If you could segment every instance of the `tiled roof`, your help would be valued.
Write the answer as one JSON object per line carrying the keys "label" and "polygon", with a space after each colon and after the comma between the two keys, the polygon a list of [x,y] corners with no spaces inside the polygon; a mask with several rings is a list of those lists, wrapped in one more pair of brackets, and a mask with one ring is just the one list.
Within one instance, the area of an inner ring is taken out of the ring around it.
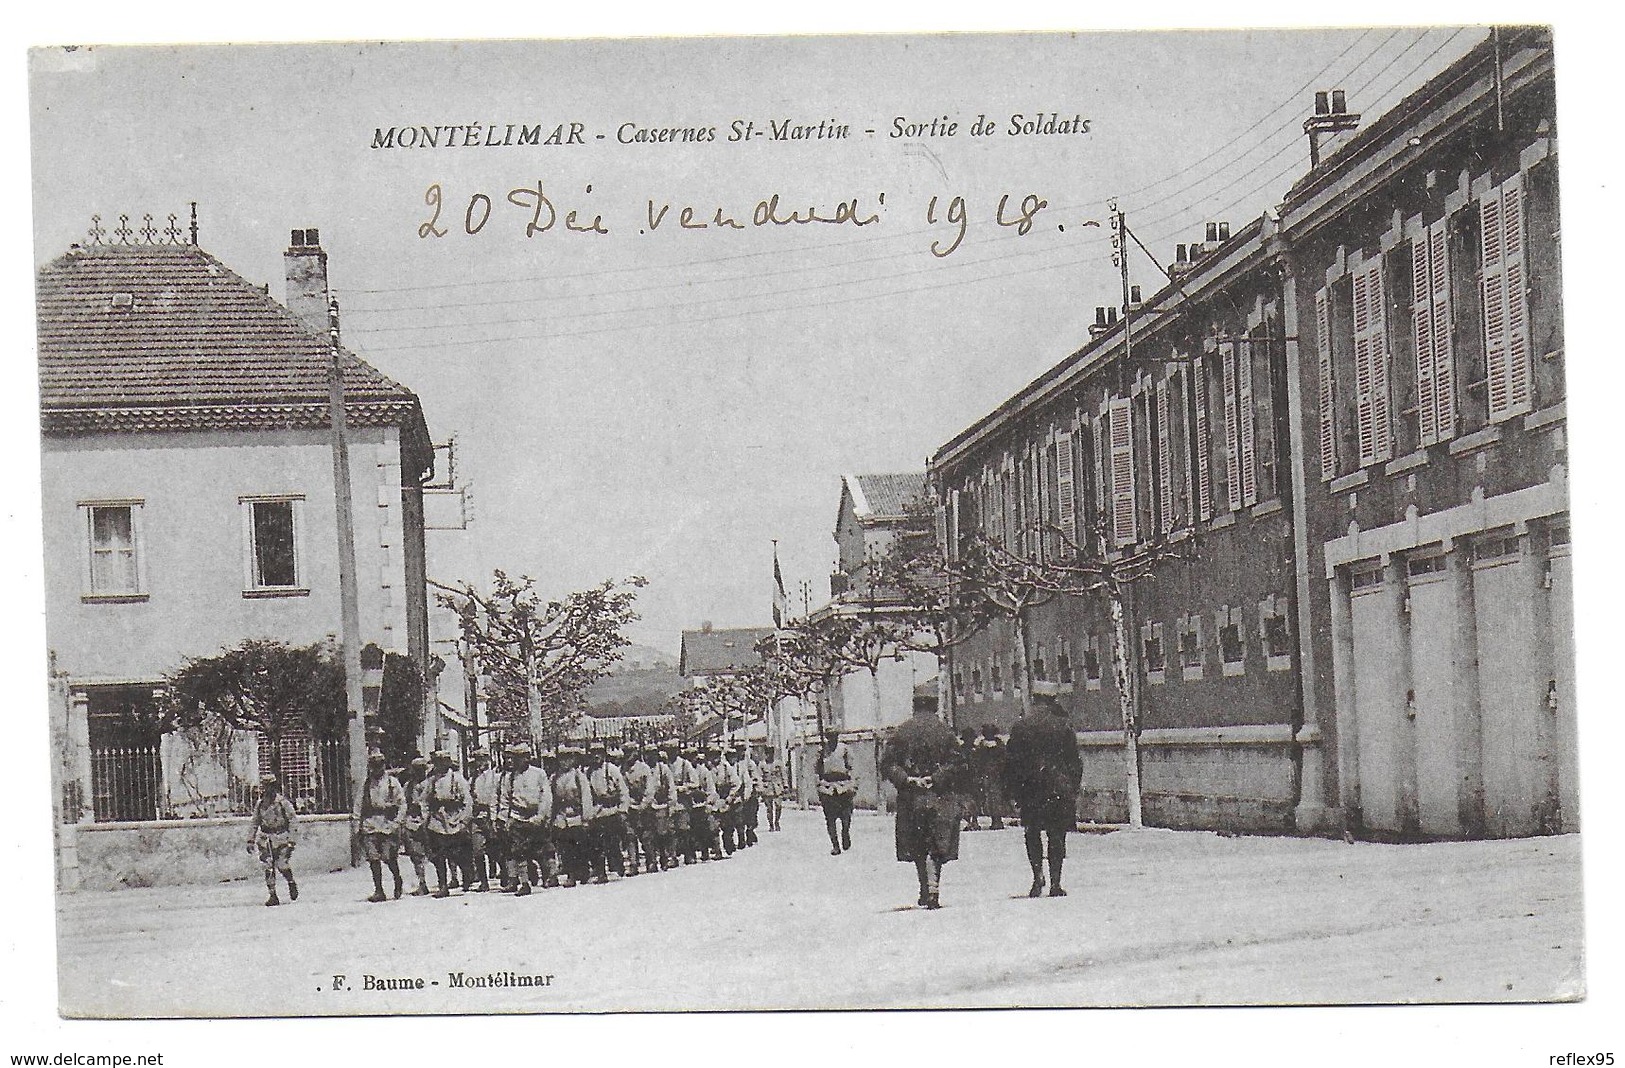
{"label": "tiled roof", "polygon": [[[95,245],[72,250],[41,268],[36,282],[42,409],[47,413],[68,409],[157,408],[326,403],[329,343],[257,286],[243,279],[208,253],[192,245]],[[417,405],[414,393],[347,351],[342,354],[345,390],[350,405]]]}
{"label": "tiled roof", "polygon": [[907,516],[910,504],[924,496],[926,489],[926,474],[921,471],[901,474],[871,474],[848,476],[856,480],[860,494],[855,496],[854,502],[857,515],[861,518],[903,518]]}
{"label": "tiled roof", "polygon": [[757,642],[773,633],[772,627],[688,630],[683,632],[678,673],[685,676],[716,674],[737,671],[760,663],[760,656],[756,649]]}

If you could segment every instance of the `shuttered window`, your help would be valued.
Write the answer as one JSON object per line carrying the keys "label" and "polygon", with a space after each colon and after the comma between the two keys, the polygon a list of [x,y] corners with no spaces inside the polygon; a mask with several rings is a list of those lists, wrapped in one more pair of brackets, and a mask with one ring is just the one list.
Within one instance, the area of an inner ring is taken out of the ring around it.
{"label": "shuttered window", "polygon": [[1482,287],[1489,421],[1493,423],[1530,410],[1532,401],[1529,328],[1525,287],[1525,233],[1521,174],[1486,193],[1479,203],[1483,260]]}
{"label": "shuttered window", "polygon": [[1456,421],[1455,384],[1452,338],[1453,327],[1448,256],[1447,220],[1439,220],[1417,237],[1411,248],[1413,295],[1412,321],[1415,344],[1419,442],[1425,446],[1454,437]]}
{"label": "shuttered window", "polygon": [[1237,354],[1237,393],[1239,464],[1241,480],[1241,502],[1243,506],[1252,506],[1258,502],[1255,445],[1256,421],[1253,388],[1253,375],[1254,361],[1252,357],[1251,343],[1247,341],[1245,350]]}
{"label": "shuttered window", "polygon": [[1202,362],[1199,357],[1193,365],[1195,388],[1196,477],[1200,519],[1204,521],[1212,519],[1212,502],[1210,440],[1207,375]]}
{"label": "shuttered window", "polygon": [[1322,481],[1331,481],[1337,474],[1335,407],[1332,342],[1330,323],[1329,290],[1323,287],[1315,294],[1315,323],[1319,386],[1319,443]]}
{"label": "shuttered window", "polygon": [[1103,413],[1099,413],[1091,421],[1093,440],[1093,453],[1096,519],[1097,526],[1102,529],[1108,526],[1107,518],[1110,513],[1110,499],[1107,475],[1108,455],[1105,426],[1107,421]]}
{"label": "shuttered window", "polygon": [[1240,471],[1241,452],[1239,442],[1239,418],[1236,377],[1237,373],[1235,346],[1231,343],[1220,343],[1221,369],[1221,386],[1224,394],[1223,403],[1225,438],[1226,485],[1228,506],[1231,511],[1238,511],[1242,506],[1242,483]]}
{"label": "shuttered window", "polygon": [[1108,405],[1112,511],[1112,531],[1114,543],[1119,546],[1131,545],[1138,540],[1133,430],[1133,401],[1113,398]]}
{"label": "shuttered window", "polygon": [[1387,364],[1388,360],[1382,263],[1380,259],[1356,269],[1353,279],[1353,304],[1357,434],[1361,467],[1391,458],[1392,442]]}
{"label": "shuttered window", "polygon": [[1073,434],[1064,432],[1057,435],[1056,446],[1056,474],[1058,519],[1057,524],[1065,541],[1072,544],[1077,544],[1075,466]]}
{"label": "shuttered window", "polygon": [[1175,507],[1175,495],[1173,479],[1173,449],[1170,435],[1171,427],[1168,384],[1167,379],[1157,381],[1155,388],[1155,405],[1158,475],[1158,532],[1165,534],[1172,530]]}

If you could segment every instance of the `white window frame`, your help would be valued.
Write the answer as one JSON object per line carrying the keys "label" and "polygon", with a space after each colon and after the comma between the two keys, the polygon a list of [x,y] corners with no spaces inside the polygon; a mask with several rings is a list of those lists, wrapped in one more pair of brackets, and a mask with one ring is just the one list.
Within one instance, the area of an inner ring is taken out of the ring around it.
{"label": "white window frame", "polygon": [[[145,600],[149,597],[146,568],[146,553],[144,527],[144,499],[99,499],[78,502],[78,507],[82,549],[81,558],[81,600],[90,603],[115,603]],[[130,514],[131,542],[135,576],[134,590],[99,591],[94,588],[94,512],[99,509],[127,509]]]}
{"label": "white window frame", "polygon": [[[1222,676],[1231,677],[1246,675],[1246,638],[1247,632],[1241,606],[1223,606],[1216,611],[1216,622],[1215,641],[1217,646]],[[1234,626],[1240,646],[1240,659],[1236,661],[1225,660],[1223,637],[1225,626]]]}
{"label": "white window frame", "polygon": [[[1181,666],[1182,681],[1192,681],[1205,678],[1206,648],[1201,615],[1193,614],[1180,620],[1179,636],[1180,640],[1178,652]],[[1192,632],[1195,636],[1197,650],[1200,656],[1200,661],[1194,665],[1186,663],[1184,637]]]}
{"label": "white window frame", "polygon": [[[303,494],[265,494],[239,496],[242,530],[242,566],[243,596],[251,598],[287,596],[305,596],[309,594],[307,564],[304,546],[305,514]],[[268,586],[257,583],[254,519],[255,504],[286,503],[291,505],[293,528],[294,584],[289,586]]]}
{"label": "white window frame", "polygon": [[[1267,671],[1273,672],[1291,670],[1291,643],[1290,622],[1285,598],[1272,594],[1259,601],[1259,621],[1260,649],[1265,655]],[[1272,655],[1269,650],[1268,634],[1266,629],[1268,621],[1277,618],[1283,619],[1283,626],[1287,628],[1288,650],[1285,654]]]}
{"label": "white window frame", "polygon": [[[1168,651],[1165,643],[1163,625],[1160,621],[1143,624],[1141,630],[1141,654],[1147,670],[1147,679],[1150,684],[1161,684],[1165,682],[1168,657]],[[1150,665],[1149,644],[1156,641],[1161,660],[1162,668],[1153,669]]]}

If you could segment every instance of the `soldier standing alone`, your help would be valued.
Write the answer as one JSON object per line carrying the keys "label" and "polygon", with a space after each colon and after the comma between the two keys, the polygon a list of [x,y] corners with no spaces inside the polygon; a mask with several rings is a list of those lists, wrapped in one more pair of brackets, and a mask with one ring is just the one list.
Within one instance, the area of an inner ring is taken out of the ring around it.
{"label": "soldier standing alone", "polygon": [[269,892],[265,906],[276,906],[280,904],[277,892],[277,875],[280,871],[287,883],[290,900],[298,900],[298,888],[291,869],[291,857],[295,844],[292,834],[295,812],[293,805],[280,791],[278,777],[272,773],[262,776],[262,794],[256,805],[250,828],[247,850],[251,855],[257,850],[263,867],[265,882]]}
{"label": "soldier standing alone", "polygon": [[1049,894],[1053,897],[1066,896],[1061,884],[1067,833],[1076,827],[1076,801],[1081,783],[1081,763],[1075,731],[1053,691],[1038,689],[1045,684],[1035,682],[1033,696],[1034,712],[1013,725],[1005,754],[1005,786],[1019,808],[1032,875],[1029,897],[1039,897],[1044,889],[1044,837],[1048,838]]}

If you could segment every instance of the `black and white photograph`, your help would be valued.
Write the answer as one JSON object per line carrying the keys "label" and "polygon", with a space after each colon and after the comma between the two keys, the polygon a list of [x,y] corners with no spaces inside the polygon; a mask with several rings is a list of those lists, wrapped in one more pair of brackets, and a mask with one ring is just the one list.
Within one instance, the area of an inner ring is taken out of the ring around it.
{"label": "black and white photograph", "polygon": [[1610,226],[1564,204],[1559,124],[1564,35],[1541,21],[1322,27],[1291,28],[518,39],[33,45],[26,54],[34,325],[38,435],[21,376],[15,421],[38,445],[39,526],[19,607],[43,614],[43,648],[21,652],[12,715],[43,725],[12,759],[50,772],[24,817],[50,829],[50,868],[11,872],[53,901],[55,1010],[67,1020],[983,1009],[1576,1004],[1590,995],[1582,851],[1591,864],[1580,742],[1604,707],[1578,700],[1577,647],[1607,640],[1574,612],[1607,533],[1584,522],[1573,553],[1570,501],[1616,477],[1598,454],[1571,461],[1563,228]]}

